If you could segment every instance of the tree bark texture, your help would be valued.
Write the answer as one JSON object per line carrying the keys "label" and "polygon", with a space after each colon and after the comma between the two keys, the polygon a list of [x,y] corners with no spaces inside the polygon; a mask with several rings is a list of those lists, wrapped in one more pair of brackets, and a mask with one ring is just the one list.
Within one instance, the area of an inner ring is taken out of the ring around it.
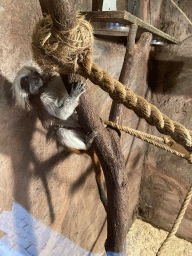
{"label": "tree bark texture", "polygon": [[[128,198],[129,192],[127,175],[125,169],[125,160],[121,150],[119,137],[116,131],[104,127],[92,103],[90,94],[87,92],[81,96],[81,97],[77,111],[80,123],[85,133],[89,133],[93,131],[97,131],[97,135],[93,143],[94,149],[100,161],[104,174],[106,182],[108,203],[107,206],[107,238],[105,246],[106,251],[121,253],[125,252],[125,243],[128,230],[131,224],[128,221]],[[130,84],[138,62],[143,52],[141,47],[134,51],[135,38],[137,27],[133,25],[128,39],[126,55],[120,77],[120,81],[126,84]],[[49,0],[49,6],[52,6],[49,11],[54,20],[59,22],[61,30],[63,27],[67,30],[72,28],[76,24],[75,13],[72,11],[73,7],[72,1],[68,1],[56,0],[58,1]],[[122,107],[114,102],[111,109],[110,119],[120,124],[122,123]],[[83,79],[78,75],[73,75],[69,75],[71,80]],[[58,30],[58,22],[54,23],[54,24]],[[65,14],[70,11],[70,17]],[[64,18],[64,16],[67,20],[67,23]]]}

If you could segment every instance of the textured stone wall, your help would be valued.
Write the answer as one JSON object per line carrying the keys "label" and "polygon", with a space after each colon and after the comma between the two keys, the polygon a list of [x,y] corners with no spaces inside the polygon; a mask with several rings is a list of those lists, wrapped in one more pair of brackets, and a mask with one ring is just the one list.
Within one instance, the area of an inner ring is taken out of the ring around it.
{"label": "textured stone wall", "polygon": [[[86,250],[99,253],[103,252],[106,235],[106,215],[100,202],[93,171],[89,157],[70,154],[58,150],[52,142],[46,143],[45,132],[33,111],[26,113],[15,106],[11,91],[12,82],[17,71],[24,65],[35,65],[32,59],[31,45],[31,37],[34,26],[41,17],[41,10],[38,1],[7,0],[1,2],[0,9],[0,104],[0,204],[0,213],[12,210],[13,200],[24,207],[30,214],[53,230],[61,234]],[[169,229],[174,221],[192,179],[191,168],[186,161],[140,141],[126,134],[122,134],[122,149],[125,156],[130,186],[130,197],[129,222],[133,220],[137,214],[137,207],[139,203],[139,214],[146,220],[157,226]],[[132,88],[136,93],[146,98],[157,106],[160,110],[171,118],[183,124],[188,128],[192,130],[191,107],[191,69],[192,41],[190,37],[179,46],[171,46],[153,49],[150,56],[148,82],[146,78],[148,69],[147,63],[148,59],[147,53],[140,61]],[[177,36],[182,40],[191,34],[192,28],[182,15],[169,1],[159,0],[141,1],[141,7],[140,16],[152,24],[172,35]],[[95,38],[94,47],[94,61],[114,77],[118,79],[123,61],[125,50],[123,41],[116,38],[99,36]],[[103,120],[107,120],[111,104],[111,100],[106,93],[88,81],[96,109]],[[159,135],[155,129],[148,126],[145,121],[138,118],[132,111],[124,109],[124,125],[154,134]],[[180,228],[179,234],[191,241],[191,203]],[[175,1],[186,14],[192,19],[191,11],[192,5],[190,0]],[[76,1],[76,8],[84,11],[91,10],[91,1]],[[141,174],[142,182],[140,189]]]}
{"label": "textured stone wall", "polygon": [[[12,210],[13,200],[24,207],[33,217],[39,220],[52,229],[62,234],[79,246],[87,250],[99,253],[103,252],[106,235],[106,214],[100,201],[90,159],[87,155],[80,156],[59,151],[53,143],[46,143],[45,132],[33,111],[26,113],[15,106],[11,90],[12,83],[17,71],[23,66],[36,66],[32,59],[31,44],[31,37],[34,26],[41,17],[41,10],[38,1],[7,0],[1,1],[0,10],[0,30],[1,34],[0,41],[0,144],[0,203],[1,213]],[[127,172],[130,179],[130,221],[135,218],[136,212],[135,208],[138,203],[139,191],[144,149],[144,144],[128,135],[122,134],[122,147],[127,163]],[[122,40],[107,37],[105,38],[97,37],[94,44],[94,61],[114,77],[118,79],[123,61],[125,50]],[[101,117],[107,120],[111,104],[111,100],[106,93],[96,86],[88,82],[93,96],[93,101]],[[146,86],[147,56],[144,56],[138,67],[140,71],[133,85],[132,89],[142,96],[148,95],[148,90]],[[139,128],[145,130],[146,124],[137,118],[135,114],[128,110],[124,110],[124,124],[134,128]],[[83,11],[91,10],[91,1],[77,1],[76,8]]]}
{"label": "textured stone wall", "polygon": [[[150,1],[150,6],[151,20],[152,24],[163,30],[163,31],[184,41],[180,45],[168,46],[161,48],[152,49],[149,65],[148,85],[151,91],[150,102],[156,105],[161,111],[172,119],[184,125],[191,130],[192,128],[192,107],[192,87],[191,83],[192,79],[192,39],[191,35],[192,31],[192,27],[182,14],[176,9],[170,1],[160,1]],[[162,227],[168,230],[170,229],[178,213],[185,196],[191,184],[192,178],[191,167],[187,161],[164,151],[148,145],[146,150],[144,164],[144,169],[141,189],[140,204],[140,215],[153,224],[159,227]],[[191,222],[192,220],[191,215],[192,205],[190,204],[177,234],[191,241],[192,241]],[[192,21],[192,1],[184,0],[186,1],[174,1],[186,14]],[[149,132],[156,135],[160,135],[154,127],[149,127]]]}

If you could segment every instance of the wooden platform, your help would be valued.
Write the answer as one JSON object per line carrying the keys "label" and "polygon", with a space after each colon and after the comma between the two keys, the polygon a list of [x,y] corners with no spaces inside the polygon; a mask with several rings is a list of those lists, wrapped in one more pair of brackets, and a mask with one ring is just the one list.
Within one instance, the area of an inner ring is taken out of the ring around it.
{"label": "wooden platform", "polygon": [[[158,29],[126,11],[94,11],[92,12],[84,12],[81,14],[85,15],[86,19],[90,21],[91,23],[96,22],[103,22],[118,23],[124,25],[125,27],[130,25],[133,24],[137,24],[138,26],[138,35],[136,36],[140,36],[143,32],[149,32],[153,34],[153,39],[163,41],[168,44],[176,44],[180,43],[179,39],[171,36]],[[97,34],[96,30],[95,33]]]}

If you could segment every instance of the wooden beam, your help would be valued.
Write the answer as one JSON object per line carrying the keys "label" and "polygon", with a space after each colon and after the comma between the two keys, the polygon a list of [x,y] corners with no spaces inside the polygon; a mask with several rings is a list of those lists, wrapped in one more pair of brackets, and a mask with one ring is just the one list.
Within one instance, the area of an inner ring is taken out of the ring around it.
{"label": "wooden beam", "polygon": [[85,15],[86,19],[90,21],[91,22],[107,22],[118,23],[122,24],[126,26],[130,26],[132,24],[136,24],[138,27],[138,36],[145,32],[149,32],[152,33],[154,39],[160,39],[158,40],[164,39],[166,43],[171,44],[176,44],[180,43],[179,39],[171,36],[158,29],[144,21],[126,11],[106,11],[98,12],[95,11],[91,12],[84,12],[81,14]]}

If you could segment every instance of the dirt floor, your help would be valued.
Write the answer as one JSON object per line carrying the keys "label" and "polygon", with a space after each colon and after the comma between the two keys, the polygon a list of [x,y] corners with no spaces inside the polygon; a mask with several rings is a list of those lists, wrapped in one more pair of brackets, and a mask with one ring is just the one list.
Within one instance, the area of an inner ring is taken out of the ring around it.
{"label": "dirt floor", "polygon": [[[127,256],[155,256],[160,246],[165,239],[167,235],[167,232],[153,227],[153,226],[141,220],[137,219],[132,226],[129,233],[128,232],[127,241]],[[192,254],[192,244],[183,239],[180,239],[176,237],[174,237],[172,241],[168,244],[168,246],[165,250],[161,255],[164,256],[191,256]]]}

